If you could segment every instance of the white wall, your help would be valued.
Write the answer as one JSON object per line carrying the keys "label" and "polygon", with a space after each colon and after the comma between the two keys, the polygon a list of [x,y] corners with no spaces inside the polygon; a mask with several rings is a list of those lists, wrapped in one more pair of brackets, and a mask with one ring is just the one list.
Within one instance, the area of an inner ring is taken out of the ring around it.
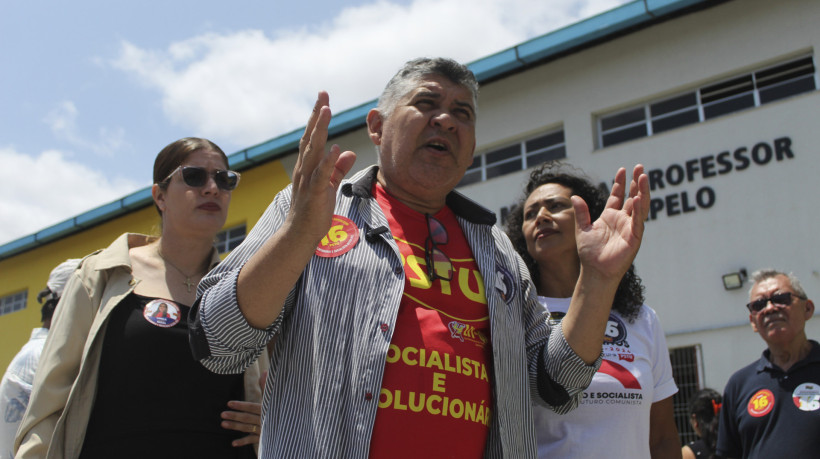
{"label": "white wall", "polygon": [[[797,273],[809,295],[820,299],[820,264],[815,233],[820,226],[818,199],[820,92],[815,92],[595,151],[594,115],[686,91],[717,79],[749,71],[815,50],[820,44],[820,3],[809,1],[772,2],[753,0],[737,0],[655,26],[482,87],[478,133],[478,153],[563,125],[569,162],[584,169],[591,177],[609,183],[617,167],[643,163],[647,169],[656,169],[742,147],[750,150],[757,144],[788,136],[795,158],[759,165],[752,163],[747,169],[707,178],[698,173],[693,181],[652,191],[655,198],[686,193],[691,204],[699,189],[710,186],[716,199],[711,208],[669,216],[664,211],[647,224],[646,236],[636,264],[647,288],[647,303],[656,309],[669,336],[669,347],[702,344],[706,384],[721,390],[731,373],[760,356],[765,343],[749,329],[746,308],[748,284],[740,291],[724,291],[720,276],[744,267],[750,271],[768,266]],[[464,193],[496,211],[516,200],[528,172],[520,172],[463,188]],[[820,339],[820,318],[815,318],[808,328],[809,338]]]}

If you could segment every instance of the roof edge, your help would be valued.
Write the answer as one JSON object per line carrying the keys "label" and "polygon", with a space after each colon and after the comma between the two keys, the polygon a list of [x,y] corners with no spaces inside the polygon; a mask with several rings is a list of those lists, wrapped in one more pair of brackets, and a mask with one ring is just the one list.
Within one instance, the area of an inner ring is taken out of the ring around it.
{"label": "roof edge", "polygon": [[[525,69],[550,58],[554,58],[595,43],[609,37],[620,35],[638,27],[668,19],[690,8],[722,3],[711,0],[635,0],[623,5],[524,42],[467,64],[481,84]],[[27,236],[22,237],[0,246],[0,260],[5,259],[75,233],[151,204],[151,187],[148,186],[115,201],[105,204]],[[256,164],[277,159],[298,148],[299,141],[305,126],[256,145],[243,149],[228,156],[229,167],[240,170],[249,168]],[[366,114],[377,105],[375,99],[333,115],[328,130],[328,137],[338,136],[366,125]]]}

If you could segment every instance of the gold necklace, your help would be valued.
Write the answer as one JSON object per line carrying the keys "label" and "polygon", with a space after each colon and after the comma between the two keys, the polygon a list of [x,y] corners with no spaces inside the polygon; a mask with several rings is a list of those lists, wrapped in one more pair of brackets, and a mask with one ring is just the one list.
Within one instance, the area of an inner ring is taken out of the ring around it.
{"label": "gold necklace", "polygon": [[159,248],[158,244],[156,251],[159,257],[166,263],[175,269],[187,279],[181,283],[186,286],[188,292],[190,293],[193,286],[198,285],[190,280],[192,276],[188,275],[175,265],[171,262],[165,257],[164,257]]}

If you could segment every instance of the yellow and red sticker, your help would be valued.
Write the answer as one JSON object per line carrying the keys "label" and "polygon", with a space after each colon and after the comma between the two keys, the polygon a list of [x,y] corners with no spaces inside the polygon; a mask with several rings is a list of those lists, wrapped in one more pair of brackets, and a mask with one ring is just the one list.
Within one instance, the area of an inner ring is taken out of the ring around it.
{"label": "yellow and red sticker", "polygon": [[331,226],[328,232],[322,239],[317,247],[315,254],[321,257],[336,257],[348,252],[356,245],[359,239],[359,233],[358,228],[353,221],[343,216],[333,214]]}
{"label": "yellow and red sticker", "polygon": [[761,389],[752,396],[747,406],[747,410],[750,415],[754,417],[761,417],[770,413],[774,406],[775,401],[773,393],[767,389]]}

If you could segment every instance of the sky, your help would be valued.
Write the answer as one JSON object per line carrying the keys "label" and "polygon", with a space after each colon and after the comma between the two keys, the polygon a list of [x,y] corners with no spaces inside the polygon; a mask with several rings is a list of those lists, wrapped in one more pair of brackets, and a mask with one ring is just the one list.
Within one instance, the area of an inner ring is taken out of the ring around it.
{"label": "sky", "polygon": [[0,28],[0,166],[6,169],[0,184],[0,246],[151,185],[154,156],[167,144],[185,136],[206,137],[220,146],[228,155],[304,126],[318,90],[328,90],[334,113],[376,99],[387,81],[406,60],[421,56],[444,56],[468,63],[629,2],[625,0],[312,0],[284,2],[277,0],[140,0],[8,1],[3,1]]}

